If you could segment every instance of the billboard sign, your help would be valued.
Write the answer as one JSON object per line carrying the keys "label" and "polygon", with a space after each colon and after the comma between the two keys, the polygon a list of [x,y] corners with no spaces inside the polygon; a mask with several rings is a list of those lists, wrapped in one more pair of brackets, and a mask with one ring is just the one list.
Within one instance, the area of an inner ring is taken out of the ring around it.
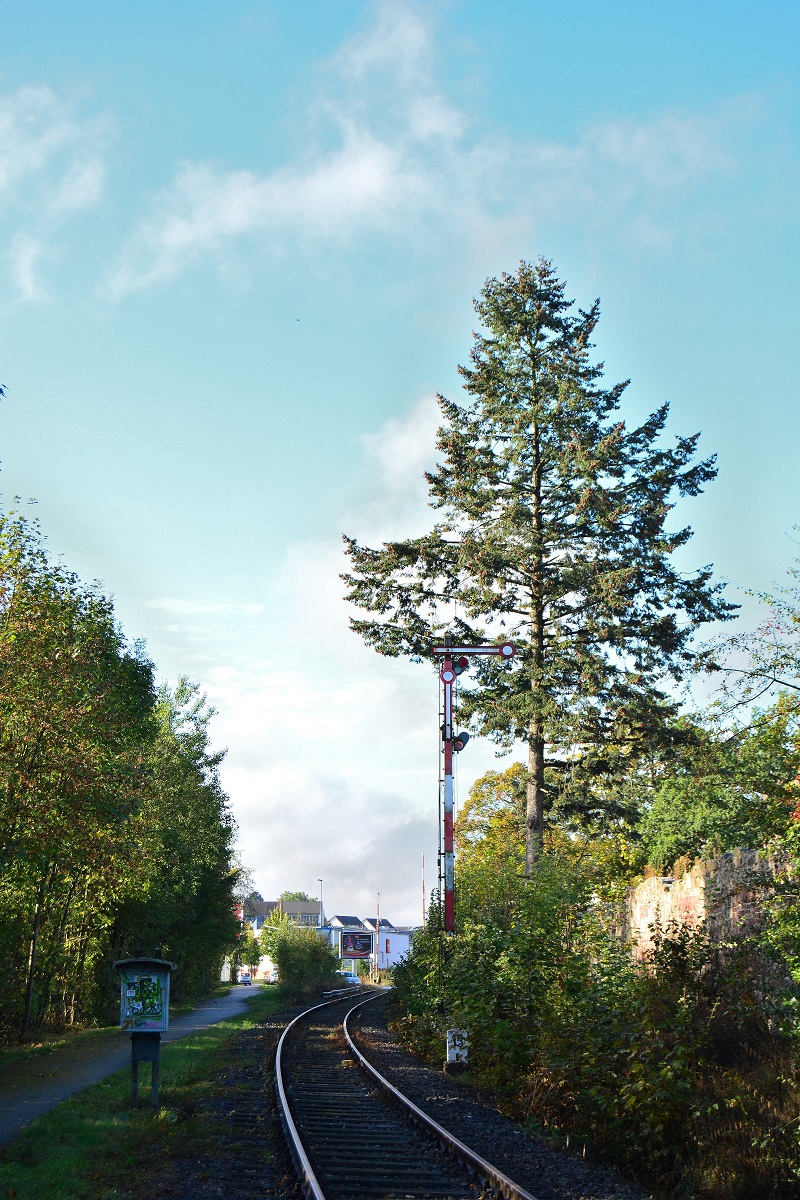
{"label": "billboard sign", "polygon": [[340,937],[340,957],[344,959],[369,958],[372,952],[372,933],[359,933],[341,932]]}

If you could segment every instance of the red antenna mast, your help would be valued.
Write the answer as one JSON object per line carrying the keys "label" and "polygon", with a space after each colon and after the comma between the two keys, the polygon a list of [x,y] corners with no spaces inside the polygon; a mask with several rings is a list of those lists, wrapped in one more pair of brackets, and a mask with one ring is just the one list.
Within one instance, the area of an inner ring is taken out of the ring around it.
{"label": "red antenna mast", "polygon": [[455,734],[453,722],[453,688],[457,678],[469,666],[469,657],[493,655],[507,660],[514,656],[515,648],[512,642],[505,642],[499,645],[460,646],[456,645],[435,645],[432,653],[443,660],[439,676],[443,685],[443,718],[441,726],[444,767],[443,816],[444,928],[446,933],[453,933],[455,929],[454,882],[454,851],[453,828],[454,819],[453,796],[453,753],[463,749],[470,736],[465,733]]}

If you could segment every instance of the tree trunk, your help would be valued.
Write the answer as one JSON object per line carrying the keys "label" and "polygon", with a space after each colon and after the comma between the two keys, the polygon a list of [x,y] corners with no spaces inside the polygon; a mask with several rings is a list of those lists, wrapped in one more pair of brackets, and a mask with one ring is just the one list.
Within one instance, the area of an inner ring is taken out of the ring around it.
{"label": "tree trunk", "polygon": [[18,808],[14,776],[12,771],[5,788],[5,811],[2,822],[3,834],[2,842],[0,842],[0,867],[4,869],[11,860],[13,853],[13,847],[18,819]]}
{"label": "tree trunk", "polygon": [[[66,964],[74,960],[68,951],[67,924],[75,892],[82,875],[78,873],[71,883],[62,911],[58,926],[52,939],[54,952],[61,951],[61,959]],[[66,990],[70,982],[68,968],[64,968],[61,979],[62,993],[62,1018],[66,1021],[65,1006]],[[48,998],[48,1006],[53,983],[51,970],[45,991]],[[75,976],[75,967],[73,964],[72,971],[73,979]]]}
{"label": "tree trunk", "polygon": [[[532,488],[532,522],[535,538],[530,586],[531,652],[531,690],[537,692],[541,683],[545,649],[544,628],[543,532],[542,493],[542,469],[539,425],[535,415],[532,424],[533,467]],[[527,788],[525,877],[530,878],[541,855],[544,835],[545,745],[542,726],[538,714],[534,714],[529,726],[528,784]]]}
{"label": "tree trunk", "polygon": [[538,733],[538,723],[534,722],[530,728],[531,738],[529,743],[527,796],[526,811],[526,843],[525,878],[531,878],[542,851],[544,831],[544,740]]}
{"label": "tree trunk", "polygon": [[34,980],[37,960],[38,940],[43,905],[46,893],[47,882],[49,877],[49,865],[41,880],[37,895],[29,952],[25,1005],[20,1037],[22,1041],[28,1039],[31,1023]]}
{"label": "tree trunk", "polygon": [[[526,844],[525,877],[530,878],[541,855],[544,837],[545,755],[545,739],[540,718],[535,712],[529,726],[528,779],[526,805]],[[544,621],[540,590],[534,581],[534,592],[531,610],[532,690],[537,692],[543,666],[544,652]]]}

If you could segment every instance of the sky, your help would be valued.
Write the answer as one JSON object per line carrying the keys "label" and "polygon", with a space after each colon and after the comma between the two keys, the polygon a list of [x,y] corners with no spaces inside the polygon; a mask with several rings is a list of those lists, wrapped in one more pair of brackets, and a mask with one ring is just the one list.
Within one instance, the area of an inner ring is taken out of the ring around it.
{"label": "sky", "polygon": [[[794,357],[798,331],[799,6],[786,2],[523,2],[208,2],[0,4],[0,380],[8,390],[0,409],[3,502],[39,517],[53,553],[112,593],[127,635],[145,640],[163,680],[196,679],[217,709],[211,737],[229,750],[221,772],[239,828],[241,857],[265,898],[295,888],[323,897],[326,911],[374,915],[376,906],[395,924],[420,921],[422,853],[431,887],[437,838],[437,680],[430,667],[380,658],[350,633],[340,579],[343,531],[371,545],[429,527],[423,471],[435,464],[436,391],[456,399],[476,320],[471,303],[486,278],[541,255],[551,259],[580,306],[603,300],[596,347],[610,381],[631,377],[622,415],[635,422],[668,399],[671,435],[701,433],[701,452],[718,455],[719,479],[676,514],[696,531],[681,560],[686,570],[710,563],[742,607],[741,628],[758,619],[758,603],[745,592],[781,583],[796,553],[798,429]],[[476,738],[458,759],[460,796],[481,772],[509,765]]]}

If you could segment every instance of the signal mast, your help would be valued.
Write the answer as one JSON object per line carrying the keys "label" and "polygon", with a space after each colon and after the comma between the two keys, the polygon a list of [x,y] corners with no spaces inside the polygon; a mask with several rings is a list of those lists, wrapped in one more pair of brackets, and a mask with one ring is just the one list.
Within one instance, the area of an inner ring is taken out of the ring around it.
{"label": "signal mast", "polygon": [[505,642],[499,645],[460,646],[447,644],[447,637],[444,645],[434,645],[433,652],[437,658],[443,659],[440,674],[443,687],[443,708],[441,728],[444,769],[443,774],[444,789],[440,802],[443,806],[444,918],[444,931],[451,934],[455,931],[454,876],[454,855],[453,754],[462,750],[469,740],[469,735],[465,732],[454,734],[453,715],[453,688],[457,678],[469,667],[469,659],[473,656],[498,656],[507,661],[516,653],[512,642]]}

